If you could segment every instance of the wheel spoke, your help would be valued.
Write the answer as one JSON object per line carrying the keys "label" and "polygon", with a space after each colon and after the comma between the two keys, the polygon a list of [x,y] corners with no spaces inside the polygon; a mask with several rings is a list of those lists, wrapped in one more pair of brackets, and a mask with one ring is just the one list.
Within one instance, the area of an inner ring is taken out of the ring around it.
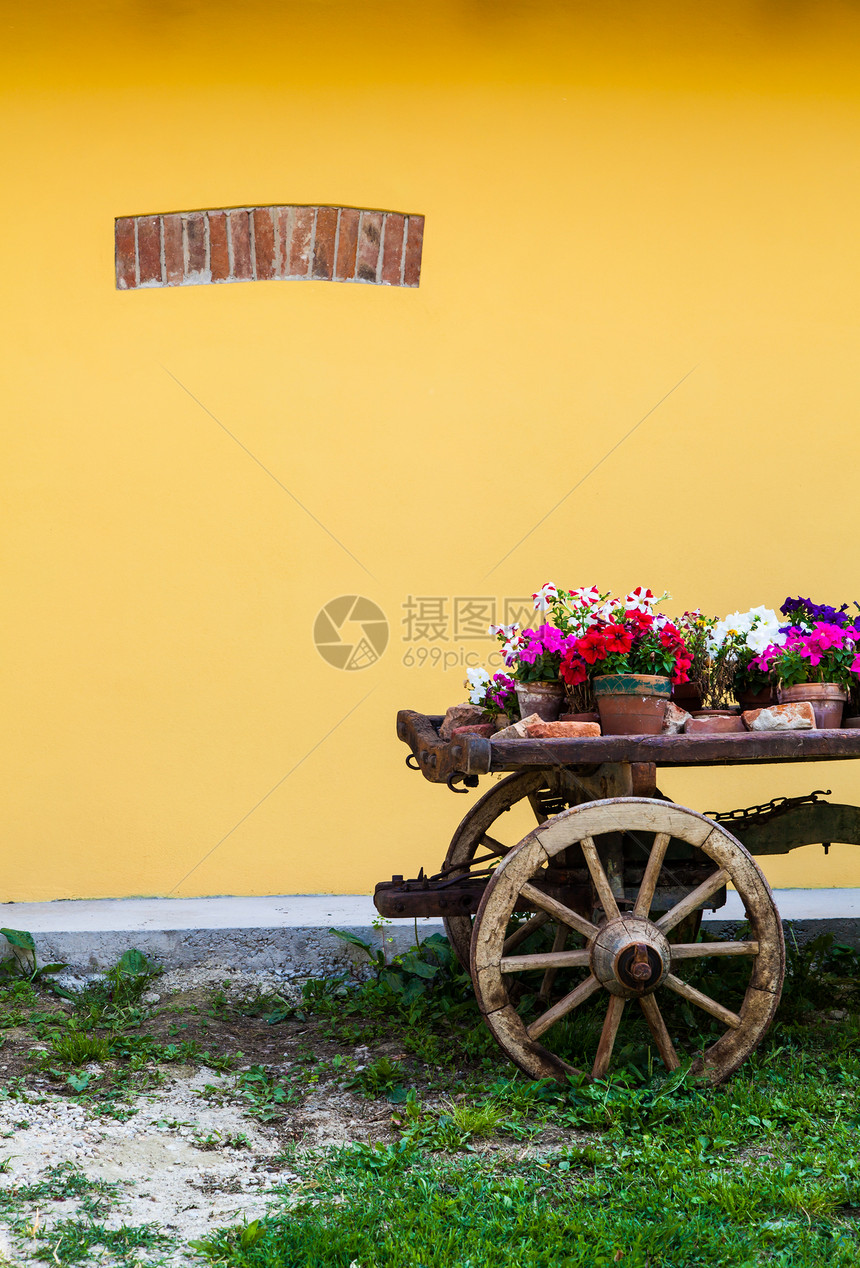
{"label": "wheel spoke", "polygon": [[678,1068],[680,1062],[656,1000],[653,993],[640,997],[639,1002],[663,1063],[669,1071]]}
{"label": "wheel spoke", "polygon": [[615,1039],[625,1005],[627,1000],[622,997],[611,995],[598,1046],[597,1053],[592,1070],[592,1078],[604,1078],[608,1070]]}
{"label": "wheel spoke", "polygon": [[510,848],[484,832],[480,839],[480,844],[489,850],[492,856],[502,857],[508,853]]}
{"label": "wheel spoke", "polygon": [[581,933],[587,938],[593,938],[599,930],[593,923],[555,899],[544,893],[529,882],[521,886],[520,895],[533,905],[558,920]]}
{"label": "wheel spoke", "polygon": [[567,951],[554,951],[516,956],[504,956],[500,963],[500,972],[505,973],[516,973],[536,969],[556,970],[562,968],[588,966],[590,959],[590,952],[586,949]]}
{"label": "wheel spoke", "polygon": [[533,1040],[538,1038],[559,1020],[572,1011],[599,989],[600,983],[596,977],[590,975],[583,982],[544,1013],[527,1028],[527,1035]]}
{"label": "wheel spoke", "polygon": [[671,838],[669,833],[659,833],[655,836],[633,911],[633,916],[648,917],[653,897],[662,867],[668,845]]}
{"label": "wheel spoke", "polygon": [[757,956],[759,952],[759,943],[755,941],[737,941],[733,942],[718,942],[684,943],[672,944],[670,948],[672,960],[682,960],[715,956]]}
{"label": "wheel spoke", "polygon": [[616,899],[611,888],[605,871],[592,837],[585,837],[579,842],[601,904],[608,920],[616,918],[620,915]]}
{"label": "wheel spoke", "polygon": [[665,977],[663,984],[683,998],[696,1005],[733,1029],[738,1029],[741,1025],[741,1018],[717,1002],[671,973]]}
{"label": "wheel spoke", "polygon": [[531,936],[535,931],[550,921],[550,917],[545,911],[539,911],[506,938],[503,948],[503,955],[508,955]]}
{"label": "wheel spoke", "polygon": [[704,904],[716,891],[724,886],[727,881],[731,879],[730,873],[725,869],[720,869],[690,893],[674,907],[655,922],[658,929],[665,934],[682,921],[685,917]]}
{"label": "wheel spoke", "polygon": [[[543,980],[538,994],[540,998],[548,1000],[550,996],[557,969],[555,965],[548,965],[545,970]],[[552,953],[560,954],[564,952],[565,942],[570,931],[568,926],[560,924],[556,926],[552,949]]]}

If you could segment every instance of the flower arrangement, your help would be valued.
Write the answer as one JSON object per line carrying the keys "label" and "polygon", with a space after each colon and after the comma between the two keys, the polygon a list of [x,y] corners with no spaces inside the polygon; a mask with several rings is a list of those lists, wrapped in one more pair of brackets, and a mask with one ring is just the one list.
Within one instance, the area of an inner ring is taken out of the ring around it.
{"label": "flower arrangement", "polygon": [[771,674],[762,670],[756,659],[767,647],[781,645],[785,638],[784,630],[775,612],[762,605],[742,613],[734,612],[717,622],[711,633],[709,646],[712,662],[727,675],[731,672],[732,688],[736,697],[762,691],[772,684]]}
{"label": "flower arrangement", "polygon": [[482,707],[491,719],[503,714],[514,717],[518,716],[517,700],[514,680],[504,673],[498,673],[491,675],[481,667],[467,669],[466,685],[469,689],[469,702]]}
{"label": "flower arrangement", "polygon": [[786,598],[780,610],[789,623],[780,628],[780,637],[767,645],[750,663],[751,669],[787,687],[808,683],[835,683],[855,696],[860,692],[860,619],[852,617],[847,603],[837,608],[830,605],[814,603],[810,598]]}
{"label": "flower arrangement", "polygon": [[682,631],[664,615],[654,613],[653,606],[667,596],[656,599],[650,590],[640,588],[619,601],[604,602],[583,635],[570,637],[561,662],[561,676],[566,683],[577,685],[604,674],[641,674],[667,676],[675,683],[688,682],[688,671],[692,663]]}
{"label": "flower arrangement", "polygon": [[564,683],[573,712],[592,712],[595,707],[594,681],[605,675],[654,675],[670,678],[674,684],[691,682],[709,707],[724,707],[731,697],[755,693],[778,683],[785,687],[805,683],[836,683],[850,692],[855,709],[860,713],[860,603],[854,616],[845,602],[839,608],[802,598],[787,598],[778,613],[762,605],[718,619],[695,610],[673,620],[655,609],[671,596],[639,586],[620,600],[594,586],[566,590],[547,582],[533,596],[536,618],[533,628],[522,629],[517,625],[492,625],[489,630],[500,642],[504,671],[493,674],[481,667],[468,670],[469,702],[481,706],[489,717],[518,716],[517,684]]}

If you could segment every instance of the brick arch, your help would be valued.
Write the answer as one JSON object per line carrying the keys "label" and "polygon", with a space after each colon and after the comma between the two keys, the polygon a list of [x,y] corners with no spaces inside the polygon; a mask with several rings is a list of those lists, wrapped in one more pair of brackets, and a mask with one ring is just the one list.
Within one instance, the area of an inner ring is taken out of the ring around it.
{"label": "brick arch", "polygon": [[326,206],[291,205],[225,209],[116,218],[115,225],[116,288],[123,290],[184,285],[199,285],[260,280],[310,280],[352,282],[416,288],[419,284],[425,217],[401,213]]}

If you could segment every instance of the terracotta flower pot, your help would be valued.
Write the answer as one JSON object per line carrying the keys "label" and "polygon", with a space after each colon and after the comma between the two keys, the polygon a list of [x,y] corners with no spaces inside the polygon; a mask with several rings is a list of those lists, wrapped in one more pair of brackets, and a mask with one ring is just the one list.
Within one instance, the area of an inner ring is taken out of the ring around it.
{"label": "terracotta flower pot", "polygon": [[657,735],[661,733],[672,686],[669,677],[635,674],[615,674],[596,677],[592,684],[597,701],[602,730],[605,735]]}
{"label": "terracotta flower pot", "polygon": [[844,705],[848,698],[847,693],[836,683],[804,683],[780,688],[779,693],[779,703],[786,704],[807,701],[811,704],[815,715],[816,728],[821,729],[837,729],[841,727]]}
{"label": "terracotta flower pot", "polygon": [[843,724],[842,722],[843,729],[860,729],[860,715],[851,715],[853,716],[843,717]]}
{"label": "terracotta flower pot", "polygon": [[775,689],[771,686],[766,687],[757,692],[737,692],[736,694],[741,711],[768,707],[778,702]]}
{"label": "terracotta flower pot", "polygon": [[515,686],[521,718],[526,718],[535,713],[544,721],[556,721],[566,701],[565,685],[560,681],[536,681],[525,683],[516,682]]}
{"label": "terracotta flower pot", "polygon": [[576,713],[572,712],[570,713],[562,713],[559,717],[559,721],[585,722],[595,723],[599,722],[599,714],[596,712],[580,712]]}
{"label": "terracotta flower pot", "polygon": [[691,682],[676,684],[672,687],[671,700],[679,707],[693,714],[702,709],[702,696],[697,686]]}

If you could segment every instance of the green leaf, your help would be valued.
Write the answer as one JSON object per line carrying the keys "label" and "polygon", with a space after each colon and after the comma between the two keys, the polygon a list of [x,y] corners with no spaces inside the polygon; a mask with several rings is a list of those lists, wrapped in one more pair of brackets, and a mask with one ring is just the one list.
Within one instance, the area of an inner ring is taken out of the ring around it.
{"label": "green leaf", "polygon": [[77,1093],[82,1093],[87,1087],[90,1081],[90,1074],[85,1072],[79,1075],[70,1073],[65,1083]]}
{"label": "green leaf", "polygon": [[148,958],[141,952],[134,947],[124,952],[117,964],[117,968],[120,973],[129,976],[139,976],[149,972],[152,967]]}
{"label": "green leaf", "polygon": [[16,930],[5,928],[0,928],[0,933],[2,933],[10,944],[16,947],[34,952],[36,949],[34,940],[31,933],[24,931]]}

